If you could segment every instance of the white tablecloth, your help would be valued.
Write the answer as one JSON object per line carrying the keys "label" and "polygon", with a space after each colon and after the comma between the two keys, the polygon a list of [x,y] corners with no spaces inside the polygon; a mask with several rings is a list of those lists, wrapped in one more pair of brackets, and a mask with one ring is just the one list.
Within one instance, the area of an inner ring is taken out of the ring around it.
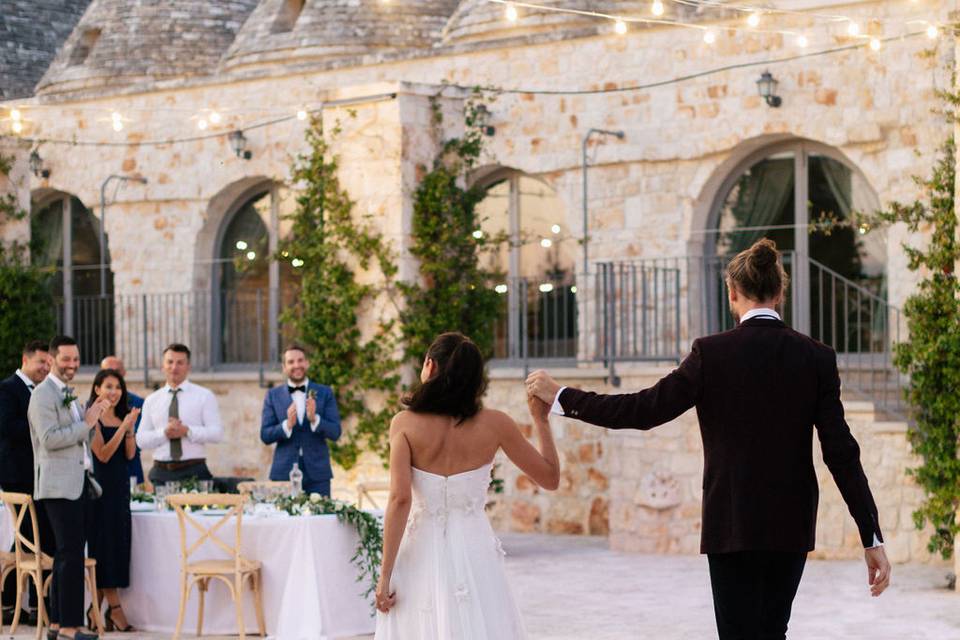
{"label": "white tablecloth", "polygon": [[0,504],[0,550],[7,551],[11,549],[14,539],[13,529],[8,507],[4,504]]}
{"label": "white tablecloth", "polygon": [[[358,539],[355,529],[339,523],[334,515],[305,517],[243,517],[243,556],[263,563],[263,601],[267,631],[270,637],[285,640],[321,640],[372,633],[375,627],[371,604],[362,597],[368,583],[356,581],[357,569],[350,561],[356,550]],[[180,556],[178,523],[174,512],[133,512],[131,587],[121,592],[124,610],[131,624],[145,631],[172,632],[175,628],[179,603]],[[237,632],[234,606],[225,584],[212,580],[206,597],[203,634],[233,634]],[[190,635],[196,632],[198,593],[194,587],[188,601],[183,632]],[[251,591],[244,588],[244,620],[247,634],[258,633]],[[225,558],[224,552],[209,542],[190,559]],[[232,544],[235,526],[231,521],[216,532],[227,544]],[[188,535],[188,545],[197,538]]]}

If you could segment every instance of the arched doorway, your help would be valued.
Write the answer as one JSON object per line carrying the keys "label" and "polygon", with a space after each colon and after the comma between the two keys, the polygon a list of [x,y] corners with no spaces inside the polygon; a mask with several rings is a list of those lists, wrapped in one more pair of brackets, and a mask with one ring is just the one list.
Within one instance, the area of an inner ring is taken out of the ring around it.
{"label": "arched doorway", "polygon": [[722,270],[728,259],[762,237],[773,238],[784,253],[785,264],[792,280],[791,292],[782,310],[785,320],[800,331],[825,342],[842,352],[864,352],[881,346],[884,317],[880,307],[886,305],[886,242],[882,232],[858,226],[855,213],[874,211],[879,201],[861,172],[839,151],[813,141],[793,140],[764,147],[747,156],[728,174],[713,200],[704,246],[707,261],[707,310],[711,332],[728,328],[734,323],[727,306]]}
{"label": "arched doorway", "polygon": [[101,232],[99,219],[76,197],[63,192],[51,192],[35,197],[31,209],[31,259],[34,264],[53,273],[52,286],[57,305],[58,332],[72,336],[78,341],[82,365],[95,365],[105,356],[115,352],[113,282],[108,244]]}
{"label": "arched doorway", "polygon": [[278,358],[282,334],[279,321],[281,310],[293,302],[298,282],[297,263],[291,256],[278,256],[274,259],[282,232],[280,211],[283,195],[279,186],[269,182],[256,185],[239,195],[227,210],[217,235],[211,281],[214,362],[220,365],[238,365],[274,361]]}
{"label": "arched doorway", "polygon": [[486,258],[488,268],[502,274],[502,281],[495,287],[503,302],[502,311],[495,332],[494,358],[503,361],[516,361],[530,358],[566,360],[576,358],[577,314],[575,271],[579,248],[578,241],[566,224],[563,204],[554,191],[540,180],[511,169],[496,169],[485,174],[479,185],[485,190],[485,198],[476,206],[481,231],[489,237],[503,239]]}

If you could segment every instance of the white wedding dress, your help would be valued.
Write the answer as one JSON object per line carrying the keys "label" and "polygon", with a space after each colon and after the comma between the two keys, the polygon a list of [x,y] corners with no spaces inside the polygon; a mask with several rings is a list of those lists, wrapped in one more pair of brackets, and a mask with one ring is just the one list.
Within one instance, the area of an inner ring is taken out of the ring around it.
{"label": "white wedding dress", "polygon": [[397,596],[396,606],[387,613],[378,612],[375,640],[513,640],[525,637],[520,615],[513,598],[505,571],[503,549],[485,514],[485,506],[492,464],[447,477],[415,469],[412,472],[413,503],[392,576],[391,589]]}

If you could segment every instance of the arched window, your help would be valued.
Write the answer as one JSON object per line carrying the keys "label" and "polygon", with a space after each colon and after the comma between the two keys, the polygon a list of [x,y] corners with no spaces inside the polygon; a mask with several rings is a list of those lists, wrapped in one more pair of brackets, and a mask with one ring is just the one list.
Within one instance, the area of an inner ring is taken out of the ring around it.
{"label": "arched window", "polygon": [[110,268],[110,258],[105,235],[101,246],[100,222],[78,198],[60,193],[35,201],[31,215],[31,259],[34,264],[50,270],[54,275],[52,282],[54,296],[57,301],[58,331],[72,336],[79,342],[82,364],[97,364],[104,356],[114,352],[113,274]]}
{"label": "arched window", "polygon": [[503,307],[495,335],[495,358],[509,360],[532,358],[572,359],[576,357],[576,302],[575,269],[579,246],[566,224],[563,205],[553,190],[537,179],[512,171],[505,170],[489,175],[486,181],[486,195],[476,208],[483,232],[489,236],[507,238],[490,257],[488,266],[504,275],[497,288],[503,299]]}
{"label": "arched window", "polygon": [[218,241],[214,272],[214,296],[215,362],[222,364],[245,364],[273,361],[279,356],[278,349],[282,338],[279,323],[280,309],[290,303],[296,291],[298,279],[295,268],[288,259],[272,260],[271,256],[276,250],[280,235],[279,212],[281,194],[277,187],[266,185],[242,196],[225,218]]}
{"label": "arched window", "polygon": [[708,284],[713,330],[732,327],[721,276],[726,260],[762,237],[771,237],[785,254],[785,262],[792,281],[792,292],[783,309],[785,319],[798,329],[845,352],[866,352],[884,345],[886,293],[886,242],[882,233],[858,226],[854,214],[876,210],[878,199],[860,172],[837,152],[823,145],[806,141],[794,141],[769,147],[747,157],[727,178],[716,198],[705,250],[712,255],[713,282]]}

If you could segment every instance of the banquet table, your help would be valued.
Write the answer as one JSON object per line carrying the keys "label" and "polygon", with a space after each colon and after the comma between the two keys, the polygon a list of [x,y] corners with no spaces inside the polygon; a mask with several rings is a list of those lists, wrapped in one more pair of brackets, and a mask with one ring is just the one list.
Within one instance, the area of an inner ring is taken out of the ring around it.
{"label": "banquet table", "polygon": [[[268,637],[284,640],[322,640],[372,633],[376,625],[371,603],[362,596],[369,583],[357,581],[358,571],[350,560],[356,551],[358,537],[354,527],[340,523],[334,515],[284,517],[280,515],[255,517],[244,515],[242,522],[242,556],[262,563],[262,596]],[[180,557],[179,526],[174,512],[135,511],[132,516],[131,586],[121,591],[124,612],[133,626],[144,631],[174,632],[179,604]],[[213,580],[205,597],[204,634],[237,634],[235,608],[225,584]],[[198,591],[194,586],[189,597],[182,633],[195,634],[198,609]],[[247,634],[257,634],[257,628],[252,593],[247,584],[244,589],[244,623]],[[191,561],[226,557],[225,552],[208,540],[202,548],[190,556]],[[218,537],[233,545],[235,524],[232,520],[218,530]],[[188,546],[198,537],[188,524]],[[210,517],[212,526],[220,516],[204,516],[197,512],[195,518]]]}

